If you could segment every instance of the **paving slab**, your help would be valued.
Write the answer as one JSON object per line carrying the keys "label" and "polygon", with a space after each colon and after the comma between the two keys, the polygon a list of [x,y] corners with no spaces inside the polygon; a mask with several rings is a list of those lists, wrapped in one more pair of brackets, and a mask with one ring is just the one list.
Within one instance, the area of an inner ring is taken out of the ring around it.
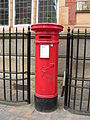
{"label": "paving slab", "polygon": [[64,110],[62,107],[60,110],[60,106],[56,111],[48,113],[43,113],[36,111],[33,104],[29,104],[31,105],[16,106],[0,105],[0,110],[1,108],[0,115],[0,120],[90,120],[90,116],[78,115],[70,113],[68,110]]}

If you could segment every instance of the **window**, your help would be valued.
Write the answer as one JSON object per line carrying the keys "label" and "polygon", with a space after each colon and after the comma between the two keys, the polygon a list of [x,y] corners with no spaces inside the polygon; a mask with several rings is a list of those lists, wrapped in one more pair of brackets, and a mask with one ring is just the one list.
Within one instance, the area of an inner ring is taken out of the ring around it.
{"label": "window", "polygon": [[82,11],[84,12],[87,11],[85,12],[90,11],[90,0],[77,0],[77,6],[76,11]]}
{"label": "window", "polygon": [[33,0],[14,0],[14,4],[15,2],[14,7],[14,25],[23,24],[30,24],[31,22],[31,1]]}
{"label": "window", "polygon": [[7,0],[0,0],[0,26],[5,26],[9,25],[9,1]]}
{"label": "window", "polygon": [[59,0],[38,0],[38,23],[43,22],[57,23],[57,1]]}

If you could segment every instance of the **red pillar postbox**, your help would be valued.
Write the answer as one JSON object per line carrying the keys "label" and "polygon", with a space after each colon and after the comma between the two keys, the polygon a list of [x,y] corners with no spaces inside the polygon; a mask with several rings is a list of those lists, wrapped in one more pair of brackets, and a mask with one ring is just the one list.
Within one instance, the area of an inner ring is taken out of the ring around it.
{"label": "red pillar postbox", "polygon": [[38,111],[45,112],[52,111],[56,109],[57,107],[57,79],[58,61],[58,50],[59,36],[59,32],[63,30],[63,26],[55,24],[47,23],[40,23],[31,26],[31,30],[35,31],[35,107]]}

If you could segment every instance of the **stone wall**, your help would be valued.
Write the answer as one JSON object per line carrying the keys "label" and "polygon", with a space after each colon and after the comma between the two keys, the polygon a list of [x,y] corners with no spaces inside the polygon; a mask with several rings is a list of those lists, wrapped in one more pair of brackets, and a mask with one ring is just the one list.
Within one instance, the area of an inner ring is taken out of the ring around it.
{"label": "stone wall", "polygon": [[[58,51],[59,49],[58,58],[58,76],[63,76],[63,74],[66,68],[66,41],[67,43],[66,38],[67,40],[66,35],[61,35],[59,39],[59,46]],[[80,39],[79,44],[79,54],[78,75],[81,77],[82,76],[83,66],[84,48],[84,39]],[[16,41],[17,40],[13,39],[11,41],[11,55],[12,53],[11,59],[12,71],[16,72],[16,55],[15,57],[16,53]],[[34,35],[31,40],[31,74],[35,74],[35,40]],[[86,55],[87,61],[86,59],[85,73],[86,77],[89,77],[90,75],[89,71],[90,67],[90,48],[89,50],[90,43],[89,39],[87,39],[86,50]],[[17,59],[18,67],[18,72],[22,72],[22,39],[18,39],[18,47],[17,45],[18,53]],[[5,66],[7,71],[9,71],[9,41],[7,38],[5,41]],[[75,77],[76,61],[76,56],[77,44],[77,40],[75,39],[74,38],[73,59],[74,57],[73,62],[73,73]],[[3,59],[2,55],[3,51],[3,42],[1,38],[0,40],[0,71],[3,71]],[[25,71],[27,71],[27,39],[25,39],[24,44],[24,49],[25,47],[24,53],[25,57],[24,58],[24,63]]]}
{"label": "stone wall", "polygon": [[[59,62],[58,67],[58,72],[59,76],[63,74],[63,72],[65,69],[65,64],[66,48],[66,40],[64,39],[62,40],[61,38],[59,41],[59,51],[58,64]],[[11,39],[11,56],[12,54],[11,59],[11,69],[14,73],[16,70],[16,41],[15,39]],[[18,53],[17,54],[17,58],[18,72],[22,72],[22,39],[18,39],[17,45],[17,49]],[[35,39],[31,39],[31,74],[35,74]],[[5,52],[5,67],[6,71],[10,72],[9,71],[9,39],[5,39],[5,44],[4,42],[5,48],[4,47]],[[0,71],[3,71],[3,42],[1,38],[0,40],[0,66],[1,64],[0,69]],[[24,63],[25,71],[27,71],[27,39],[25,39],[24,42],[24,57],[25,55],[24,59]]]}

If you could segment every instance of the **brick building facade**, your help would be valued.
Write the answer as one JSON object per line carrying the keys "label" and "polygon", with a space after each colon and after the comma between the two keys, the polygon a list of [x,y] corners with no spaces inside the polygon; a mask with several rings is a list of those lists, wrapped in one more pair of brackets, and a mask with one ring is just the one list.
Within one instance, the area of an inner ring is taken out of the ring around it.
{"label": "brick building facade", "polygon": [[74,29],[81,28],[83,31],[83,28],[90,28],[90,6],[90,1],[88,0],[0,0],[0,26],[3,27],[3,26],[7,27],[9,26],[13,28],[13,27],[18,26],[18,27],[25,26],[29,26],[27,25],[36,23],[45,22],[52,22],[56,23],[61,24],[64,26],[64,31],[66,31],[67,27],[70,26],[72,28],[76,28]]}

